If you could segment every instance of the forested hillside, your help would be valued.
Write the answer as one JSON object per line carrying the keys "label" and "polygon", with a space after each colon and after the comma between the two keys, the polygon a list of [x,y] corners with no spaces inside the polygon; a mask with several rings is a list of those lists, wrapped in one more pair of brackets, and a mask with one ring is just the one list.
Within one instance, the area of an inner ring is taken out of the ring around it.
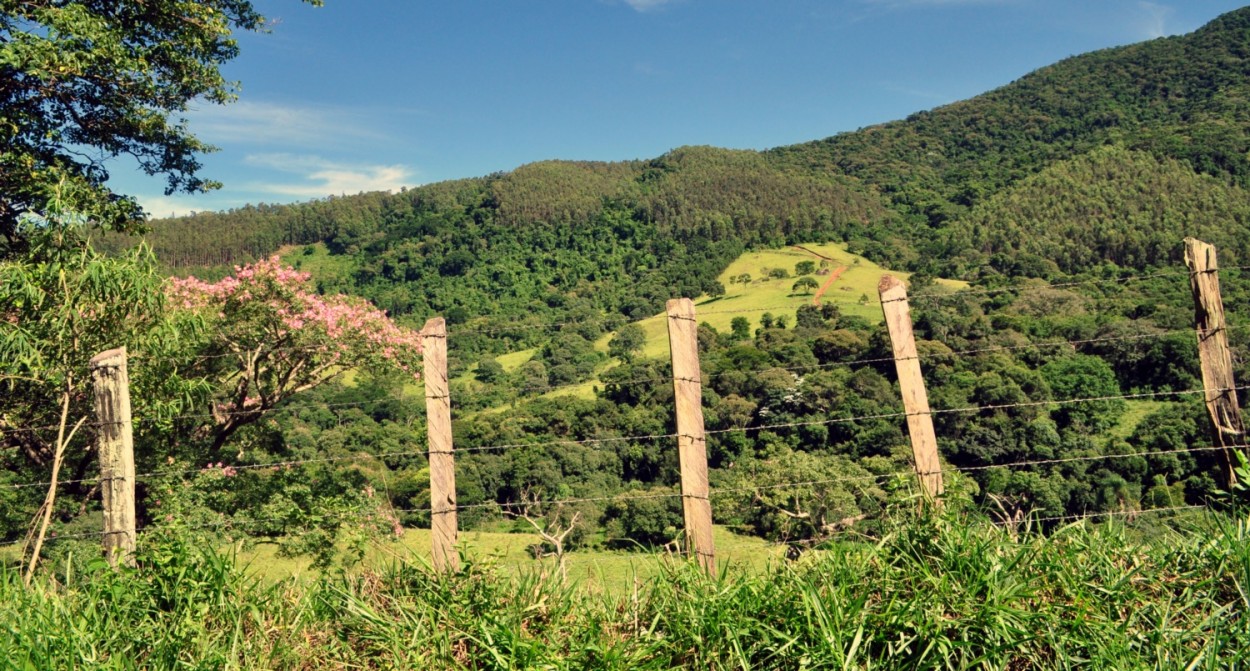
{"label": "forested hillside", "polygon": [[[328,241],[338,253],[366,252],[369,258],[397,246],[395,240],[444,240],[448,223],[473,219],[480,244],[501,244],[500,230],[508,230],[523,248],[535,248],[525,236],[549,237],[551,227],[604,228],[623,216],[639,227],[635,238],[675,231],[687,240],[736,240],[746,246],[831,237],[859,242],[871,258],[910,265],[959,253],[941,233],[969,216],[974,206],[1045,168],[1109,145],[1142,152],[1160,159],[1160,170],[1187,169],[1210,177],[1224,187],[1250,185],[1250,8],[1224,15],[1194,33],[1081,55],[1042,69],[993,92],[896,121],[808,143],[758,153],[688,146],[652,160],[612,164],[552,161],[524,166],[508,173],[421,187],[398,194],[365,194],[289,206],[256,206],[155,223],[150,239],[165,263],[181,267],[231,263],[271,253],[281,245]],[[655,267],[627,261],[608,262],[630,273]],[[427,308],[445,312],[447,299],[433,299]],[[421,254],[442,257],[450,252],[436,245]],[[1140,190],[1123,198],[1153,197],[1158,191]],[[431,278],[421,276],[423,294]],[[680,249],[662,251],[681,257]],[[1052,236],[1063,247],[1065,236]]]}

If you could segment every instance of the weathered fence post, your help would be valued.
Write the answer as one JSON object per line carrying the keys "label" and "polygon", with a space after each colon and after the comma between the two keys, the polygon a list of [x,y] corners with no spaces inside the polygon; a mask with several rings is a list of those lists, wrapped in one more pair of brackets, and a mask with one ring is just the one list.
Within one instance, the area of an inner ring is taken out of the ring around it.
{"label": "weathered fence post", "polygon": [[712,533],[712,521],[709,491],[705,428],[701,403],[701,380],[694,304],[689,298],[671,299],[666,305],[673,375],[685,535],[687,552],[695,557],[709,575],[715,575],[715,554]]}
{"label": "weathered fence post", "polygon": [[1211,423],[1211,432],[1214,446],[1227,448],[1220,451],[1222,484],[1227,488],[1232,486],[1235,481],[1233,449],[1244,449],[1245,431],[1236,392],[1218,276],[1218,265],[1215,248],[1209,244],[1193,238],[1185,238],[1185,261],[1190,271],[1190,284],[1195,307],[1195,323],[1206,405]]}
{"label": "weathered fence post", "polygon": [[136,542],[135,484],[135,466],[133,450],[133,434],[126,348],[121,347],[100,353],[89,361],[94,390],[94,411],[98,424],[97,434],[104,527],[102,541],[103,550],[110,564],[116,567],[119,560],[133,567]]}
{"label": "weathered fence post", "polygon": [[894,276],[884,275],[880,281],[878,288],[882,307],[891,342],[914,458],[914,466],[926,499],[940,506],[944,486],[933,423],[914,338],[913,327],[905,285]]}
{"label": "weathered fence post", "polygon": [[428,454],[430,481],[432,562],[436,572],[459,571],[459,559],[456,547],[458,530],[455,497],[455,472],[447,365],[447,341],[445,320],[440,316],[428,320],[421,331],[422,341],[427,424]]}

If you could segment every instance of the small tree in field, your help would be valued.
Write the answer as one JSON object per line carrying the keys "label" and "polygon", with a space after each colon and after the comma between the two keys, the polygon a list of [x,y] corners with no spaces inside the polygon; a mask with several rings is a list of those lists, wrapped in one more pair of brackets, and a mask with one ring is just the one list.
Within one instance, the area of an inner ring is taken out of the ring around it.
{"label": "small tree in field", "polygon": [[216,390],[212,402],[213,423],[209,429],[213,450],[218,450],[238,429],[252,423],[293,395],[320,385],[347,369],[391,365],[415,377],[421,350],[419,333],[395,325],[385,314],[362,299],[343,296],[320,296],[309,288],[309,274],[285,266],[275,257],[236,268],[233,275],[212,284],[193,278],[171,280],[167,293],[172,307],[202,319],[201,346],[192,365],[199,374],[215,381]]}
{"label": "small tree in field", "polygon": [[816,280],[809,276],[803,276],[796,281],[792,287],[792,292],[809,294],[819,287],[819,284]]}

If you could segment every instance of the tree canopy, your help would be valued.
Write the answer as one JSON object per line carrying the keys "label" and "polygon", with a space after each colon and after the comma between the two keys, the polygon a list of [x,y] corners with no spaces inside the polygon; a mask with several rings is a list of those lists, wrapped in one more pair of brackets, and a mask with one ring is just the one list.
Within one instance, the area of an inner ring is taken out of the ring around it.
{"label": "tree canopy", "polygon": [[115,193],[108,185],[108,161],[121,156],[131,156],[148,175],[164,175],[166,193],[206,191],[219,185],[200,176],[199,154],[213,149],[192,135],[181,115],[193,100],[222,104],[234,100],[234,84],[224,79],[219,68],[238,54],[234,30],[261,30],[266,23],[248,0],[0,0],[0,169],[0,251],[22,245],[17,223],[24,214],[43,215],[53,198],[102,227],[130,232],[140,227],[145,215],[134,197]]}

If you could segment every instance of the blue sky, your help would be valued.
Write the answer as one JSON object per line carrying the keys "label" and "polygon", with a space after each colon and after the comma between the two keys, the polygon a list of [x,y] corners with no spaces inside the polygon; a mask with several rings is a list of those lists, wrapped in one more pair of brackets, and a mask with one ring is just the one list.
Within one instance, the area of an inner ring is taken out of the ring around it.
{"label": "blue sky", "polygon": [[222,150],[205,157],[203,175],[226,183],[222,190],[206,195],[160,195],[163,183],[120,164],[113,168],[113,187],[137,196],[154,217],[261,202],[280,203],[478,176],[544,159],[619,160],[654,157],[680,145],[705,145],[759,149],[823,138],[976,95],[1057,60],[1088,51],[1191,31],[1246,0],[326,0],[324,8],[312,8],[293,0],[258,0],[257,7],[273,20],[271,33],[241,35],[242,55],[226,67],[226,77],[241,82],[239,102],[228,106],[201,105],[187,115],[192,130]]}

